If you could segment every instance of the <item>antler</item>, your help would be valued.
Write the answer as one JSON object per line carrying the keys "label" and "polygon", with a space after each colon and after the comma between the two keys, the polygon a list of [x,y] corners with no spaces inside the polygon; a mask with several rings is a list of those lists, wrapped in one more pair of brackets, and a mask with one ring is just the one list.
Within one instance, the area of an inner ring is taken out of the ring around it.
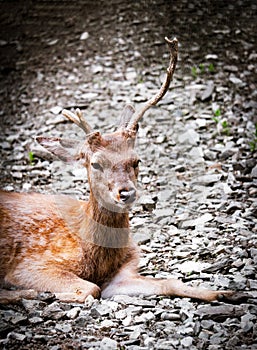
{"label": "antler", "polygon": [[91,127],[84,118],[80,109],[78,107],[75,112],[77,113],[75,114],[72,112],[65,109],[62,112],[63,115],[70,120],[80,127],[82,129],[83,129],[86,134],[88,134],[92,132],[93,130]]}
{"label": "antler", "polygon": [[178,54],[178,41],[175,37],[173,40],[169,40],[166,36],[165,39],[169,46],[170,52],[170,61],[168,69],[167,67],[167,72],[166,79],[163,83],[159,91],[156,95],[146,102],[142,109],[135,113],[128,125],[126,129],[131,129],[130,130],[135,128],[138,122],[143,116],[146,111],[151,107],[157,104],[162,98],[166,93],[168,89],[173,76],[174,71],[176,66]]}

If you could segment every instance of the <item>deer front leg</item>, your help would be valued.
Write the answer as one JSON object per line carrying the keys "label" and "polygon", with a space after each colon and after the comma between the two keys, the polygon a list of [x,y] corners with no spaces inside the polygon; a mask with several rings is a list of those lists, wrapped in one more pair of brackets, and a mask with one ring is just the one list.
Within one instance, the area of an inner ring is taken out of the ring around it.
{"label": "deer front leg", "polygon": [[[43,269],[23,269],[21,266],[10,274],[6,276],[5,281],[13,285],[34,290],[38,292],[43,291],[48,291],[55,294],[58,299],[65,302],[84,302],[87,297],[91,295],[95,298],[100,298],[100,288],[95,284],[82,279],[73,273],[59,268],[53,267],[42,270]],[[20,299],[27,296],[29,292],[20,290],[17,295],[17,291],[9,291],[3,295],[6,299],[7,294],[11,302],[13,292],[14,303],[16,301],[18,296]],[[0,294],[0,303],[1,301],[1,292]],[[33,292],[31,295],[36,296]]]}
{"label": "deer front leg", "polygon": [[107,298],[116,295],[120,294],[133,296],[142,295],[148,296],[151,295],[160,295],[173,296],[186,297],[190,298],[197,299],[209,302],[219,299],[223,297],[225,298],[233,295],[233,291],[214,291],[196,287],[192,287],[187,285],[181,281],[176,279],[159,279],[143,277],[129,272],[130,271],[121,271],[108,285],[103,286],[102,295],[103,298]]}

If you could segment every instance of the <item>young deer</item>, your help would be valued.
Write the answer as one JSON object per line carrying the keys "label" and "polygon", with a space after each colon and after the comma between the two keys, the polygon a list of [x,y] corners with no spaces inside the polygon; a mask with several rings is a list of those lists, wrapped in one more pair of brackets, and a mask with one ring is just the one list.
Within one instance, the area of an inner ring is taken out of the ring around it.
{"label": "young deer", "polygon": [[82,147],[73,154],[70,150],[73,145],[76,150],[77,145],[70,141],[54,138],[38,137],[38,142],[55,155],[66,162],[78,162],[86,166],[90,188],[89,202],[76,200],[63,195],[26,194],[1,192],[0,221],[1,226],[0,255],[0,276],[3,286],[14,286],[24,290],[13,290],[1,289],[0,294],[0,302],[18,301],[21,297],[35,298],[38,291],[50,291],[63,301],[84,302],[88,296],[108,298],[116,294],[137,295],[162,295],[188,297],[209,301],[233,295],[232,291],[215,291],[191,287],[176,279],[159,279],[143,277],[138,274],[137,269],[139,257],[138,249],[130,237],[128,211],[137,198],[136,186],[139,160],[134,148],[138,122],[145,112],[162,98],[168,89],[177,62],[178,44],[176,39],[171,41],[166,38],[171,52],[171,56],[166,78],[158,94],[148,101],[137,114],[130,104],[124,109],[119,127],[116,132],[104,135],[91,129],[78,109],[75,114],[66,110],[62,111],[65,116],[84,130],[87,136]]}

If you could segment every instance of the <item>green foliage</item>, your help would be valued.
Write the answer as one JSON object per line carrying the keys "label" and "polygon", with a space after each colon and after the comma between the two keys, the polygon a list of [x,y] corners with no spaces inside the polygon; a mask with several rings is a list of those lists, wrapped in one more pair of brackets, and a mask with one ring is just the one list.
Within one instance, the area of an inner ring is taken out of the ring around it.
{"label": "green foliage", "polygon": [[192,67],[191,72],[193,77],[196,78],[197,76],[197,67],[193,66],[195,67]]}
{"label": "green foliage", "polygon": [[33,166],[35,162],[35,160],[34,153],[30,151],[28,154],[29,162],[31,166]]}
{"label": "green foliage", "polygon": [[222,134],[224,134],[228,136],[229,134],[230,136],[230,131],[228,121],[225,119],[222,120],[221,117],[221,112],[219,108],[214,112],[214,117],[212,118],[213,120],[217,125],[220,124],[222,128]]}
{"label": "green foliage", "polygon": [[220,109],[216,109],[218,110],[215,110],[214,115],[214,117],[212,118],[216,124],[218,124],[220,120],[221,113]]}
{"label": "green foliage", "polygon": [[255,152],[257,149],[257,124],[256,122],[255,127],[254,136],[252,141],[249,142],[249,144],[251,152]]}
{"label": "green foliage", "polygon": [[214,116],[216,117],[220,117],[221,116],[221,112],[219,108],[216,110],[215,109]]}
{"label": "green foliage", "polygon": [[191,69],[191,73],[194,78],[198,78],[196,77],[200,74],[203,75],[205,73],[214,73],[215,71],[214,64],[212,63],[208,65],[208,67],[203,63],[201,63],[197,66],[193,66]]}
{"label": "green foliage", "polygon": [[222,129],[223,127],[223,132],[225,135],[229,135],[230,133],[229,126],[227,120],[223,120],[222,122],[221,120]]}
{"label": "green foliage", "polygon": [[215,71],[214,65],[212,62],[210,65],[209,63],[208,69],[210,73],[214,73]]}
{"label": "green foliage", "polygon": [[221,122],[221,124],[224,129],[227,128],[228,128],[228,122],[225,120]]}
{"label": "green foliage", "polygon": [[200,73],[203,74],[205,71],[205,67],[203,63],[200,63],[199,66]]}
{"label": "green foliage", "polygon": [[192,275],[193,275],[194,272],[192,271],[188,272],[186,272],[186,276],[189,277]]}

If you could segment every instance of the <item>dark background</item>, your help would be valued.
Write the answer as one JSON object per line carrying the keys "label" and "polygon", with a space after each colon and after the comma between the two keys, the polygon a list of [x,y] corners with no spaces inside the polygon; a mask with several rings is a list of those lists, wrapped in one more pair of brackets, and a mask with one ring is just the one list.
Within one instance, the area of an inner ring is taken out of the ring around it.
{"label": "dark background", "polygon": [[[206,54],[216,54],[223,65],[228,64],[236,65],[242,73],[248,64],[247,60],[250,54],[256,52],[257,41],[256,16],[257,9],[255,1],[208,1],[188,1],[184,0],[180,1],[86,1],[0,1],[0,27],[1,35],[0,48],[1,52],[0,61],[0,93],[2,98],[1,109],[1,117],[8,120],[13,117],[16,112],[15,103],[19,109],[18,101],[12,101],[13,90],[18,91],[26,80],[34,76],[39,69],[46,70],[51,68],[53,73],[58,71],[58,67],[69,54],[76,52],[75,66],[83,65],[83,60],[96,54],[100,55],[112,50],[118,59],[123,60],[125,65],[133,60],[134,65],[139,64],[147,66],[151,63],[158,62],[166,48],[163,40],[164,36],[177,36],[180,42],[180,52],[181,68],[186,69],[194,64],[199,64]],[[250,94],[255,88],[256,74],[247,74],[247,86],[244,90],[243,94]],[[83,31],[89,32],[89,38],[81,45],[79,38]],[[131,53],[137,49],[143,57],[134,57]]]}

